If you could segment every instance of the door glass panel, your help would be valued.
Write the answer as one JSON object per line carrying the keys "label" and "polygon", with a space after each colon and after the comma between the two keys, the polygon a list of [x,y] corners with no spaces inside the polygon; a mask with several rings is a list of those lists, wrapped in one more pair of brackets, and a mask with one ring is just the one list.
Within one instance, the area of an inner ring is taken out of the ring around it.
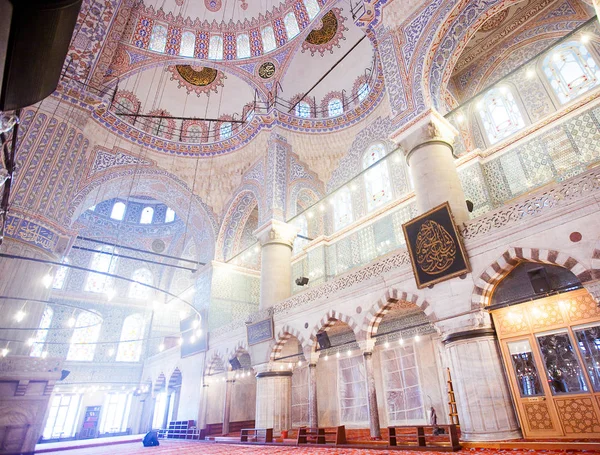
{"label": "door glass panel", "polygon": [[529,340],[520,340],[507,343],[513,367],[520,393],[522,397],[536,396],[544,394],[538,374]]}
{"label": "door glass panel", "polygon": [[588,388],[585,381],[584,375],[571,341],[567,331],[539,336],[537,337],[545,368],[549,385],[554,395],[569,393],[576,393],[587,392]]}
{"label": "door glass panel", "polygon": [[583,359],[593,388],[596,392],[600,391],[600,326],[595,326],[582,329],[575,329],[575,333],[580,351]]}

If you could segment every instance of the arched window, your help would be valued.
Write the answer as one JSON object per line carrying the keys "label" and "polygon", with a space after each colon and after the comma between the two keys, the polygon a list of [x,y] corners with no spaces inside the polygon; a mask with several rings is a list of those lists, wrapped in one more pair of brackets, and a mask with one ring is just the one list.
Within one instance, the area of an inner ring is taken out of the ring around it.
{"label": "arched window", "polygon": [[556,48],[544,59],[543,68],[545,74],[549,81],[551,86],[561,103],[565,103],[584,93],[599,84],[600,78],[600,70],[594,59],[587,49],[585,45],[576,41],[572,41],[561,45]]}
{"label": "arched window", "polygon": [[[99,252],[93,253],[90,265],[90,269],[100,272],[109,273],[114,273],[117,265],[117,257],[113,254],[117,254],[117,250],[112,246],[104,245],[95,249]],[[101,293],[102,292],[106,292],[112,284],[112,278],[105,275],[89,272],[87,278],[85,288],[86,291]]]}
{"label": "arched window", "polygon": [[477,105],[482,122],[491,145],[509,136],[525,126],[524,121],[517,104],[509,88],[504,86],[498,88],[494,88],[488,91]]}
{"label": "arched window", "polygon": [[288,39],[289,40],[296,36],[300,32],[297,20],[294,12],[291,11],[285,15],[284,20],[284,24],[286,31]]}
{"label": "arched window", "polygon": [[131,362],[137,362],[140,358],[142,347],[142,340],[144,336],[144,317],[140,314],[133,314],[125,318],[123,325],[119,344],[116,359],[116,361]]}
{"label": "arched window", "polygon": [[151,207],[145,207],[142,211],[140,218],[140,223],[143,224],[151,224],[153,219],[154,209]]}
{"label": "arched window", "polygon": [[175,211],[170,208],[167,208],[165,215],[165,223],[169,223],[174,221],[175,217]]}
{"label": "arched window", "polygon": [[248,58],[251,56],[249,35],[245,34],[241,34],[237,36],[237,58]]}
{"label": "arched window", "polygon": [[307,102],[303,101],[301,101],[297,104],[296,105],[295,110],[296,116],[303,118],[309,118],[310,116],[311,110],[310,106]]}
{"label": "arched window", "polygon": [[370,90],[369,86],[365,81],[359,88],[357,92],[357,94],[359,102],[362,102],[368,95]]}
{"label": "arched window", "polygon": [[276,44],[274,32],[272,26],[268,26],[263,28],[261,32],[262,39],[263,43],[263,49],[265,53],[273,50],[276,48]]}
{"label": "arched window", "polygon": [[223,122],[220,127],[220,139],[222,140],[231,137],[232,133],[232,124],[229,122]]}
{"label": "arched window", "polygon": [[76,320],[75,328],[72,335],[71,342],[67,356],[67,360],[72,361],[93,361],[96,345],[100,334],[102,319],[98,316],[88,311],[84,311],[79,314]]}
{"label": "arched window", "polygon": [[44,344],[48,334],[48,330],[50,327],[53,316],[53,310],[48,306],[46,306],[36,333],[30,354],[31,357],[41,357],[44,351]]}
{"label": "arched window", "polygon": [[209,51],[208,58],[214,60],[223,60],[223,42],[222,37],[217,35],[213,35],[210,39],[209,44]]}
{"label": "arched window", "polygon": [[367,202],[367,209],[369,211],[391,200],[391,187],[387,162],[383,161],[379,162],[386,154],[385,146],[380,143],[372,145],[363,156],[363,169],[369,168],[364,174],[364,178]]}
{"label": "arched window", "polygon": [[149,297],[152,291],[149,287],[139,284],[140,283],[151,285],[153,284],[153,277],[152,273],[149,269],[145,268],[141,268],[134,271],[132,275],[132,280],[139,282],[139,283],[131,283],[129,290],[129,297],[136,299],[145,299]]}
{"label": "arched window", "polygon": [[196,38],[194,33],[189,31],[184,31],[182,34],[180,49],[179,55],[186,57],[194,57],[195,45],[195,38]]}
{"label": "arched window", "polygon": [[117,96],[115,100],[115,109],[117,113],[123,114],[127,114],[136,113],[137,108],[133,101],[127,97],[123,96]]}
{"label": "arched window", "polygon": [[328,111],[329,117],[334,117],[343,114],[343,105],[340,99],[336,98],[332,98],[328,103]]}
{"label": "arched window", "polygon": [[[60,266],[62,267],[59,267],[54,277],[52,285],[53,289],[62,289],[63,287],[68,273],[69,267],[65,266]],[[69,261],[66,257],[62,262],[68,265]]]}
{"label": "arched window", "polygon": [[306,8],[310,20],[314,19],[316,17],[320,10],[319,4],[318,4],[317,0],[303,0],[303,2]]}
{"label": "arched window", "polygon": [[199,124],[191,124],[186,130],[186,140],[189,142],[193,142],[197,143],[202,141],[204,133],[204,132],[202,128]]}
{"label": "arched window", "polygon": [[118,220],[123,220],[125,212],[126,206],[124,203],[120,202],[116,202],[113,206],[110,217],[113,219]]}
{"label": "arched window", "polygon": [[335,231],[339,230],[353,221],[351,191],[346,187],[338,190],[334,197],[334,227]]}
{"label": "arched window", "polygon": [[153,27],[149,43],[149,49],[153,51],[164,53],[165,49],[167,40],[167,28],[162,25],[158,24]]}

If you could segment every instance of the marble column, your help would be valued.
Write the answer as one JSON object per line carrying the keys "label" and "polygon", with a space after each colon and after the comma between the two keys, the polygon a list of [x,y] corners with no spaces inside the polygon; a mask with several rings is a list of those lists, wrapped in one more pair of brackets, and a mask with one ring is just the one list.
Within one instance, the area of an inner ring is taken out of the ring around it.
{"label": "marble column", "polygon": [[230,428],[231,397],[235,381],[233,372],[227,372],[227,379],[225,385],[225,390],[223,412],[223,419],[222,434],[225,435],[229,434]]}
{"label": "marble column", "polygon": [[202,388],[200,401],[199,412],[197,422],[197,428],[202,429],[206,427],[206,416],[208,407],[207,404],[209,385],[205,382],[206,378],[203,383]]}
{"label": "marble column", "polygon": [[270,220],[253,233],[259,240],[262,248],[261,267],[260,310],[264,310],[291,296],[291,260],[293,244],[298,229],[278,220]]}
{"label": "marble column", "polygon": [[268,367],[257,373],[256,411],[255,424],[256,428],[273,428],[274,433],[279,433],[283,430],[287,430],[291,428],[291,397],[292,371],[270,371]]}
{"label": "marble column", "polygon": [[423,213],[447,201],[449,204],[456,223],[460,225],[469,219],[465,195],[458,174],[454,160],[452,143],[458,131],[439,114],[435,111],[431,110],[428,115],[411,127],[392,134],[391,138],[405,150],[407,161],[413,180],[418,212]]}
{"label": "marble column", "polygon": [[380,440],[381,438],[381,433],[379,415],[373,366],[372,351],[366,351],[363,353],[364,359],[365,371],[366,375],[369,421],[370,435],[371,439]]}
{"label": "marble column", "polygon": [[461,439],[468,441],[482,441],[518,439],[522,437],[509,390],[501,357],[494,330],[490,328],[480,328],[450,334],[445,338],[444,343],[449,358],[453,385],[455,392],[458,412],[461,425]]}
{"label": "marble column", "polygon": [[308,367],[309,369],[309,407],[308,411],[309,419],[309,427],[314,428],[318,428],[318,414],[317,391],[317,382],[316,371],[317,363],[309,363]]}

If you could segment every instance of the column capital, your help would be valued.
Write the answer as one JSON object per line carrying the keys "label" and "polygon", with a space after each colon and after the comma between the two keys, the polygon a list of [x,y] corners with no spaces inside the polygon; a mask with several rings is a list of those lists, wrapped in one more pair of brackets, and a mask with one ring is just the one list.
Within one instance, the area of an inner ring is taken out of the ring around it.
{"label": "column capital", "polygon": [[390,139],[404,149],[407,157],[407,162],[411,154],[424,144],[434,142],[446,144],[453,151],[452,145],[455,137],[459,134],[458,130],[452,125],[439,113],[433,109],[429,109],[423,114],[411,125],[407,128],[400,128],[389,135]]}
{"label": "column capital", "polygon": [[299,228],[297,228],[284,222],[272,219],[261,226],[253,233],[259,240],[261,246],[272,244],[282,244],[292,248]]}
{"label": "column capital", "polygon": [[371,338],[359,341],[358,342],[359,346],[364,355],[368,355],[372,354],[373,351],[376,343],[376,339],[374,338]]}

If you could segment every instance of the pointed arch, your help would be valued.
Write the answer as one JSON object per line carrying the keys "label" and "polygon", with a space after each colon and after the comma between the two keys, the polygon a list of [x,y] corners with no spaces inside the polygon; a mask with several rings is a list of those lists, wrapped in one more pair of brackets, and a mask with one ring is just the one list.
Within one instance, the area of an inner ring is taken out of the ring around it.
{"label": "pointed arch", "polygon": [[322,330],[326,330],[338,321],[342,322],[348,325],[353,331],[357,341],[364,339],[363,335],[359,329],[359,327],[352,317],[343,314],[334,310],[329,310],[312,329],[310,336],[310,345],[315,347],[317,333]]}
{"label": "pointed arch", "polygon": [[436,321],[437,317],[432,307],[426,299],[416,294],[406,292],[399,290],[392,286],[369,310],[363,321],[362,332],[367,339],[373,338],[377,333],[379,327],[384,317],[388,312],[393,303],[400,301],[409,302],[415,305],[415,307],[421,309],[432,323]]}
{"label": "pointed arch", "polygon": [[270,359],[272,361],[278,357],[282,350],[284,346],[287,342],[292,336],[298,339],[298,340],[303,347],[307,344],[305,339],[300,331],[286,324],[281,329],[278,333],[276,339],[277,340],[271,352]]}
{"label": "pointed arch", "polygon": [[164,390],[166,385],[166,378],[163,372],[162,371],[154,382],[153,393]]}
{"label": "pointed arch", "polygon": [[225,372],[228,370],[225,364],[224,357],[217,352],[213,352],[211,359],[208,364],[207,373],[205,374],[210,375]]}
{"label": "pointed arch", "polygon": [[563,267],[573,273],[582,284],[588,281],[592,278],[592,272],[582,265],[579,261],[568,254],[555,250],[550,250],[534,248],[511,247],[506,251],[495,261],[490,264],[479,276],[476,280],[471,299],[471,305],[474,310],[481,309],[489,305],[495,286],[521,262],[525,261],[556,265]]}

